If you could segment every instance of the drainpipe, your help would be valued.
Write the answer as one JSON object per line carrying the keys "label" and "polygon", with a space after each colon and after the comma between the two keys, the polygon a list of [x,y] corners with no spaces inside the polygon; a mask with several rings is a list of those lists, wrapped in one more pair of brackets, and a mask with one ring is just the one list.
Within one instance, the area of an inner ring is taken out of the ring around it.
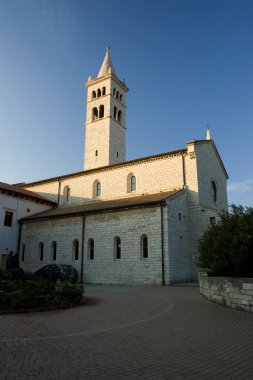
{"label": "drainpipe", "polygon": [[61,180],[58,180],[58,207],[60,204],[60,200],[61,186]]}
{"label": "drainpipe", "polygon": [[18,250],[17,248],[18,259],[19,261],[20,251],[21,235],[22,228],[22,224],[19,220],[18,224],[19,222],[19,227],[18,242]]}
{"label": "drainpipe", "polygon": [[162,286],[165,286],[165,279],[164,262],[164,235],[163,237],[164,228],[163,211],[163,204],[165,203],[161,203],[161,251],[162,267]]}
{"label": "drainpipe", "polygon": [[82,218],[82,233],[81,250],[81,281],[83,284],[83,270],[84,254],[84,248],[85,232],[85,215],[83,215]]}

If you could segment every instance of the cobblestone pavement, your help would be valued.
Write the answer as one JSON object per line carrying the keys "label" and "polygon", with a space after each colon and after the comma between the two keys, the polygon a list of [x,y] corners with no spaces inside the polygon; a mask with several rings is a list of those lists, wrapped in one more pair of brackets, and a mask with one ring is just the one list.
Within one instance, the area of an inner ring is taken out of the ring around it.
{"label": "cobblestone pavement", "polygon": [[187,286],[148,287],[122,286],[87,286],[86,291],[87,301],[85,305],[72,309],[48,312],[6,315],[0,316],[0,379],[85,379],[216,379],[253,379],[253,314],[229,309],[209,302],[200,296],[197,287]]}

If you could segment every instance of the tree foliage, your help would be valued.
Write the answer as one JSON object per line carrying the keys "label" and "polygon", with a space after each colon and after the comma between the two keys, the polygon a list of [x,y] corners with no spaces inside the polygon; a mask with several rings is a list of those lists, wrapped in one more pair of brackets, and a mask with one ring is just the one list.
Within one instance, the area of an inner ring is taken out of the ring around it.
{"label": "tree foliage", "polygon": [[245,208],[241,206],[232,205],[229,212],[220,214],[220,222],[207,230],[199,242],[199,248],[200,254],[198,258],[197,263],[200,267],[208,269],[211,274],[221,276],[246,277],[253,277],[253,208]]}

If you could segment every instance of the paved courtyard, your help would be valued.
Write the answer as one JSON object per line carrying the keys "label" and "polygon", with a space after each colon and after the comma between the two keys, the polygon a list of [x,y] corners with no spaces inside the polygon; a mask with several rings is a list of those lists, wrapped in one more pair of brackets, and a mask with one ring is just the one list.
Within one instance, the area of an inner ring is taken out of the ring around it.
{"label": "paved courtyard", "polygon": [[118,286],[86,286],[87,303],[81,307],[65,310],[37,313],[17,314],[0,316],[0,379],[154,379],[253,379],[253,314],[233,310],[208,302],[199,295],[197,287],[187,286],[152,287]]}

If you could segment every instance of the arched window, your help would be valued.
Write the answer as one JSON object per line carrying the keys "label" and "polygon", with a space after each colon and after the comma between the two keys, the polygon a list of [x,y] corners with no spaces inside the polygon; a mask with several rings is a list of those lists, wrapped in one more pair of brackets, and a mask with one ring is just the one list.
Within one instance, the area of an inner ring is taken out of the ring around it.
{"label": "arched window", "polygon": [[118,100],[119,96],[119,91],[117,91],[116,93],[116,97]]}
{"label": "arched window", "polygon": [[211,186],[213,201],[216,202],[217,202],[217,188],[216,184],[214,180],[211,181]]}
{"label": "arched window", "polygon": [[52,260],[55,261],[56,261],[57,253],[57,245],[56,241],[53,241],[52,244]]}
{"label": "arched window", "polygon": [[95,150],[95,156],[98,156],[98,150]]}
{"label": "arched window", "polygon": [[119,110],[117,115],[117,119],[120,124],[121,122],[121,117],[122,113],[121,110]]}
{"label": "arched window", "polygon": [[117,107],[114,106],[114,119],[117,119]]}
{"label": "arched window", "polygon": [[88,241],[88,259],[90,260],[94,260],[94,241],[91,237]]}
{"label": "arched window", "polygon": [[98,89],[97,92],[97,97],[100,97],[101,95],[101,89]]}
{"label": "arched window", "polygon": [[74,260],[78,260],[79,258],[79,242],[78,240],[74,240],[73,243],[73,254]]}
{"label": "arched window", "polygon": [[93,196],[94,198],[97,197],[101,196],[101,184],[97,179],[95,182],[94,180],[93,187]]}
{"label": "arched window", "polygon": [[104,105],[100,105],[99,108],[99,118],[103,118],[104,116]]}
{"label": "arched window", "polygon": [[26,244],[22,243],[21,250],[21,261],[24,261],[25,257],[25,245]]}
{"label": "arched window", "polygon": [[70,188],[67,189],[66,197],[66,201],[69,202],[70,198]]}
{"label": "arched window", "polygon": [[114,258],[118,260],[121,259],[121,241],[120,237],[115,237],[114,242]]}
{"label": "arched window", "polygon": [[106,95],[106,87],[103,87],[102,90],[102,94],[103,96]]}
{"label": "arched window", "polygon": [[92,99],[96,98],[96,92],[94,91],[92,91]]}
{"label": "arched window", "polygon": [[92,110],[92,121],[99,119],[98,118],[98,111],[97,107],[94,107]]}
{"label": "arched window", "polygon": [[133,173],[129,173],[127,177],[127,191],[128,193],[133,192],[135,192],[137,187],[136,183],[137,181],[136,182],[136,177]]}
{"label": "arched window", "polygon": [[44,251],[44,246],[43,242],[40,242],[39,245],[39,255],[40,261],[43,261]]}
{"label": "arched window", "polygon": [[136,191],[136,177],[135,176],[131,176],[130,191],[132,192]]}
{"label": "arched window", "polygon": [[148,237],[146,235],[142,235],[141,238],[141,243],[140,241],[141,249],[141,258],[145,259],[148,258]]}
{"label": "arched window", "polygon": [[120,94],[119,99],[121,102],[122,100],[122,94]]}
{"label": "arched window", "polygon": [[114,87],[113,89],[113,94],[114,98],[116,94],[116,89]]}
{"label": "arched window", "polygon": [[101,184],[99,181],[96,186],[96,195],[98,198],[101,194]]}
{"label": "arched window", "polygon": [[65,186],[63,190],[63,203],[65,203],[69,202],[70,198],[70,190],[69,186]]}

